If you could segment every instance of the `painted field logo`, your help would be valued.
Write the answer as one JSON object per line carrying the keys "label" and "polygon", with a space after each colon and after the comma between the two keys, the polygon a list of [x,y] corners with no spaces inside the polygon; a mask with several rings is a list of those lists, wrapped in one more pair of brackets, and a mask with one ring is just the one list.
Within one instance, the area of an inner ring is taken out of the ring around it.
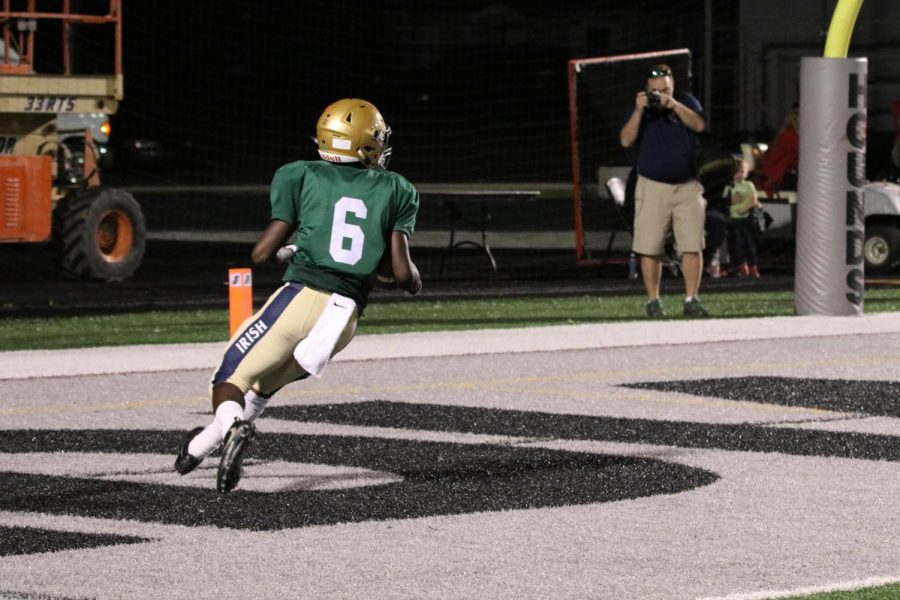
{"label": "painted field logo", "polygon": [[[368,485],[309,490],[280,479],[281,487],[268,491],[242,490],[222,498],[213,487],[186,487],[167,461],[154,469],[144,469],[146,480],[109,472],[68,476],[46,473],[31,468],[32,461],[20,469],[0,467],[0,510],[63,514],[102,519],[126,519],[167,524],[261,530],[277,530],[321,525],[600,503],[685,491],[714,483],[719,476],[707,470],[660,459],[507,445],[340,435],[309,435],[271,432],[261,437],[245,467],[263,474],[268,465],[296,464],[296,473],[329,467],[379,473]],[[557,432],[562,435],[591,429],[592,417],[573,416],[557,423],[558,415],[499,410],[376,401],[359,403],[272,408],[266,413],[280,420],[466,432],[487,426],[517,436],[523,428]],[[7,454],[38,453],[55,456],[54,461],[101,458],[110,452],[139,455],[172,455],[184,437],[182,431],[112,430],[12,430],[0,439],[0,459]],[[107,469],[116,471],[118,466],[112,458]]]}
{"label": "painted field logo", "polygon": [[[201,478],[189,486],[172,471],[169,458],[183,439],[183,431],[92,429],[88,430],[7,430],[0,440],[0,510],[194,526],[270,531],[321,525],[603,503],[686,491],[714,483],[720,477],[712,471],[654,457],[597,453],[536,446],[387,438],[383,436],[265,433],[249,458],[247,480],[268,478],[272,483],[270,489],[245,489],[223,498]],[[429,432],[450,432],[549,440],[585,440],[805,456],[826,456],[859,460],[900,462],[900,447],[897,436],[778,427],[767,423],[712,423],[550,413],[374,400],[365,402],[272,407],[266,414],[269,420]],[[627,383],[625,387],[879,416],[898,417],[900,410],[893,400],[900,391],[900,382],[803,379],[775,377]],[[143,538],[60,532],[35,528],[0,529],[0,539],[11,540],[0,551],[2,556],[61,549],[144,542]],[[337,471],[356,473],[362,485],[321,487],[298,485],[297,479],[333,480]],[[122,470],[121,455],[134,455],[136,469]],[[60,462],[68,461],[65,475],[60,474]],[[283,465],[294,465],[287,476]],[[322,469],[335,470],[323,478]]]}

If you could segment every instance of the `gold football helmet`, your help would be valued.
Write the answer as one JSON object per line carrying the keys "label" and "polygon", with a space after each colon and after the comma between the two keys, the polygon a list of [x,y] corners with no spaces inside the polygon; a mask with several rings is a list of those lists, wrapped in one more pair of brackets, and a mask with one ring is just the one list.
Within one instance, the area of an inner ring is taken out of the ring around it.
{"label": "gold football helmet", "polygon": [[356,98],[337,100],[324,110],[317,123],[316,138],[319,153],[322,159],[332,162],[361,162],[366,168],[386,168],[391,152],[389,141],[391,131],[378,110],[372,103]]}

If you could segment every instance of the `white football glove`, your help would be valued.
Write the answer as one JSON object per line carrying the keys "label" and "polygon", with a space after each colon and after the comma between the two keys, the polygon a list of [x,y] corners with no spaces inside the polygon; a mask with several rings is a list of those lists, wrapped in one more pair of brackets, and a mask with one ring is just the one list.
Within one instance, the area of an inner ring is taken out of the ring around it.
{"label": "white football glove", "polygon": [[287,263],[296,252],[297,250],[297,246],[293,244],[289,244],[279,249],[276,254],[276,258],[277,262],[282,263]]}

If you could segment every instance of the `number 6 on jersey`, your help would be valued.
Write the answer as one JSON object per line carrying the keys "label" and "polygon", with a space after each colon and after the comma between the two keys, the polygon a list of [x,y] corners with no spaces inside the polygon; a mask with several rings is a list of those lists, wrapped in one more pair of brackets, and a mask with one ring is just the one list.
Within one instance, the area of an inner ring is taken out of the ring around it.
{"label": "number 6 on jersey", "polygon": [[[362,200],[343,196],[335,205],[329,251],[333,259],[337,262],[350,265],[356,264],[362,257],[365,236],[361,227],[346,221],[348,213],[352,213],[360,219],[365,219],[367,215],[367,208]],[[350,239],[350,249],[344,247],[344,239]]]}

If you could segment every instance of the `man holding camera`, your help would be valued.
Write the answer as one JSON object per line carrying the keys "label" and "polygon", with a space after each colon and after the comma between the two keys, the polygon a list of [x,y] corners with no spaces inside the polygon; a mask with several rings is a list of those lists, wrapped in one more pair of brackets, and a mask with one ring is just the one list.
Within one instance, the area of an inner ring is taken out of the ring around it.
{"label": "man holding camera", "polygon": [[686,317],[709,317],[697,296],[703,269],[702,251],[704,246],[705,201],[702,186],[696,178],[694,156],[698,143],[697,134],[703,131],[706,125],[702,107],[697,99],[689,93],[675,93],[672,72],[668,65],[660,64],[650,69],[645,89],[636,95],[634,108],[620,132],[620,142],[625,149],[636,146],[638,179],[635,194],[635,211],[633,251],[641,256],[641,271],[648,297],[646,312],[651,319],[666,316],[660,300],[660,288],[666,237],[672,230],[682,261],[686,297],[683,312]]}

